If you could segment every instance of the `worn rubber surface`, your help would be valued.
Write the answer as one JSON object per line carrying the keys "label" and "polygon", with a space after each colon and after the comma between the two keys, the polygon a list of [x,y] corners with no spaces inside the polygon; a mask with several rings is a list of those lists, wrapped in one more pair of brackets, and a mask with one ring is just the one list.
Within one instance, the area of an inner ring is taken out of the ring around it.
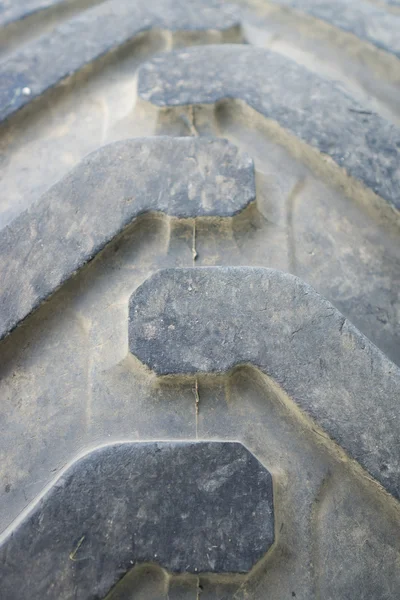
{"label": "worn rubber surface", "polygon": [[62,3],[62,0],[24,0],[26,1],[17,3],[6,1],[2,2],[0,9],[0,24],[4,26],[14,22],[51,7]]}
{"label": "worn rubber surface", "polygon": [[92,258],[129,223],[133,223],[139,216],[148,213],[159,213],[182,219],[202,217],[232,217],[255,201],[254,167],[250,157],[238,155],[237,149],[224,140],[161,137],[127,140],[104,147],[86,159],[68,176],[43,196],[40,202],[29,208],[0,233],[1,278],[4,287],[0,295],[1,316],[0,321],[0,338],[4,336],[73,274]]}
{"label": "worn rubber surface", "polygon": [[71,0],[0,1],[0,119],[1,182],[0,209],[0,598],[8,600],[247,599],[398,600],[400,587],[400,370],[400,45],[400,4],[395,0],[320,1],[296,0],[179,1]]}
{"label": "worn rubber surface", "polygon": [[[288,9],[317,18],[337,28],[354,35],[358,39],[366,41],[381,49],[394,54],[398,57],[400,56],[400,42],[398,34],[398,29],[400,22],[400,15],[393,14],[381,7],[367,1],[358,1],[350,3],[345,0],[335,0],[335,2],[306,0],[271,0],[271,3],[283,8]],[[392,0],[391,4],[398,5],[397,0]]]}
{"label": "worn rubber surface", "polygon": [[[399,193],[400,179],[399,159],[400,155],[400,130],[377,115],[370,113],[330,82],[316,76],[291,61],[273,53],[249,47],[227,45],[186,49],[160,56],[139,70],[138,89],[140,97],[160,107],[168,107],[191,104],[213,104],[221,100],[228,99],[243,101],[253,109],[320,153],[330,158],[349,175],[363,184],[398,209],[400,205]],[[204,69],[205,63],[210,65],[208,69]]]}
{"label": "worn rubber surface", "polygon": [[153,29],[163,29],[171,31],[204,31],[212,29],[224,32],[231,30],[238,25],[238,20],[232,12],[221,7],[217,8],[215,1],[185,3],[168,0],[154,0],[150,3],[146,2],[134,3],[124,0],[118,0],[104,3],[74,18],[67,24],[62,25],[27,46],[0,64],[0,101],[3,108],[0,119],[5,119],[37,97],[80,69],[94,61],[114,48],[122,45],[145,31]]}
{"label": "worn rubber surface", "polygon": [[[174,573],[246,573],[271,548],[274,537],[272,476],[241,444],[212,442],[182,443],[117,444],[100,448],[74,463],[56,483],[22,523],[5,541],[2,549],[5,566],[0,586],[3,597],[12,597],[18,587],[18,598],[71,598],[77,589],[76,598],[103,597],[132,564],[154,562]],[[23,587],[13,565],[14,559],[30,565]],[[91,554],[100,557],[87,568],[74,572],[71,563],[83,560]],[[71,540],[75,536],[77,548],[71,548]],[[54,572],[58,573],[58,578],[51,577]]]}
{"label": "worn rubber surface", "polygon": [[[337,311],[305,284],[292,276],[269,270],[245,268],[171,269],[162,271],[145,282],[130,298],[129,350],[160,376],[169,375],[228,372],[240,364],[253,365],[278,383],[282,390],[323,429],[395,496],[400,497],[399,481],[400,463],[397,441],[393,436],[391,424],[395,417],[400,385],[400,372]],[[381,468],[387,459],[391,469]],[[161,304],[157,298],[166,299]]]}

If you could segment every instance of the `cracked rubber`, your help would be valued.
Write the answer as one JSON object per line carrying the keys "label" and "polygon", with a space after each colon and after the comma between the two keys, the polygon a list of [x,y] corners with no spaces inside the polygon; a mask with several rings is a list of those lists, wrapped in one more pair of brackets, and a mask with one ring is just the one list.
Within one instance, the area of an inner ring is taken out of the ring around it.
{"label": "cracked rubber", "polygon": [[0,281],[0,600],[288,600],[398,600],[400,585],[400,415],[400,292],[400,5],[398,0],[147,0],[0,0]]}

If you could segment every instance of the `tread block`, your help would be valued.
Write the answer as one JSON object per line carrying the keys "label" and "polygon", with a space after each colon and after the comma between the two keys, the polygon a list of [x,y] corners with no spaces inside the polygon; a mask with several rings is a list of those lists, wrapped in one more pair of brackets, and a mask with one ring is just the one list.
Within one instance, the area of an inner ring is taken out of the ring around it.
{"label": "tread block", "polygon": [[[400,29],[400,17],[386,10],[383,3],[379,7],[367,1],[359,0],[351,2],[344,0],[325,0],[317,2],[313,0],[272,0],[273,4],[305,13],[311,16],[322,20],[335,27],[343,30],[354,35],[361,40],[368,42],[385,51],[400,57],[400,38],[398,33]],[[399,5],[398,0],[385,0],[389,4]]]}
{"label": "tread block", "polygon": [[63,4],[66,0],[20,0],[17,2],[11,2],[8,0],[2,0],[0,3],[0,27],[3,27],[9,24],[27,17],[31,15],[54,6]]}
{"label": "tread block", "polygon": [[289,59],[274,52],[254,47],[224,45],[198,47],[179,50],[157,57],[143,65],[139,71],[138,90],[141,97],[160,107],[167,107],[195,104],[210,104],[228,98],[241,100],[266,118],[274,120],[284,129],[322,153],[329,156],[350,175],[361,182],[396,208],[400,209],[400,130],[376,114],[365,110],[351,97],[333,83],[318,76]]}
{"label": "tread block", "polygon": [[48,191],[37,204],[31,206],[0,232],[0,278],[2,282],[0,293],[0,339],[8,333],[37,306],[80,268],[97,254],[103,247],[141,214],[156,211],[176,218],[218,217],[231,217],[241,211],[254,201],[256,194],[253,162],[247,155],[239,154],[237,148],[225,140],[190,138],[155,137],[151,138],[139,138],[113,143],[91,154],[68,175]]}
{"label": "tread block", "polygon": [[6,538],[1,547],[1,563],[0,596],[9,600],[39,599],[102,598],[133,565],[140,563],[155,563],[173,573],[246,573],[270,548],[274,539],[274,521],[272,476],[240,442],[152,442],[148,443],[121,443],[99,448],[74,463],[55,483],[33,508],[27,517]]}
{"label": "tread block", "polygon": [[150,3],[145,0],[133,2],[129,0],[111,0],[82,13],[57,27],[50,33],[27,45],[0,64],[0,121],[5,120],[24,106],[66,78],[110,51],[134,38],[141,33],[155,29],[162,29],[172,31],[202,31],[217,30],[223,32],[239,26],[238,12],[234,7],[223,5],[217,0],[154,0]]}
{"label": "tread block", "polygon": [[307,285],[294,276],[270,269],[231,267],[207,267],[192,269],[168,269],[158,272],[143,283],[131,296],[129,312],[129,350],[158,375],[209,373],[224,373],[240,364],[252,364],[277,383],[294,403],[310,417],[356,461],[396,498],[400,499],[400,455],[398,441],[398,399],[400,395],[400,369],[392,363],[330,304]]}

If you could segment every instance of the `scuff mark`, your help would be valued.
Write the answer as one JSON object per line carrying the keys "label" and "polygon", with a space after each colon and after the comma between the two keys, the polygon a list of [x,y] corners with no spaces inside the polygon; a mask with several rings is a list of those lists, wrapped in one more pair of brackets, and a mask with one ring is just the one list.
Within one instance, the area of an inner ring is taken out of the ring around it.
{"label": "scuff mark", "polygon": [[291,332],[291,338],[293,338],[295,334],[296,334],[302,330],[303,328],[304,330],[304,325],[303,325]]}

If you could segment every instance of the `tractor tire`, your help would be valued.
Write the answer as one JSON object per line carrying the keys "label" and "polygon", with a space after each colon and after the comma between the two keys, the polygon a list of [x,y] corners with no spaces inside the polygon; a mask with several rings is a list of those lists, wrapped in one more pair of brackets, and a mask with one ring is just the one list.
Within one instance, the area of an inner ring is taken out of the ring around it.
{"label": "tractor tire", "polygon": [[400,181],[400,4],[399,0],[135,0],[0,0],[0,141],[1,163],[0,232],[0,598],[6,600],[264,600],[398,600],[400,585]]}

